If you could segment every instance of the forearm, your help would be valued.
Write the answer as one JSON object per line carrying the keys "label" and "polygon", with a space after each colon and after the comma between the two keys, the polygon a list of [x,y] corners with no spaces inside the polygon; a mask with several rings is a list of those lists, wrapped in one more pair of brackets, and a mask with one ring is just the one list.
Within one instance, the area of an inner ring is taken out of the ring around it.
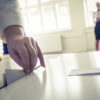
{"label": "forearm", "polygon": [[7,36],[7,37],[11,37],[9,36],[8,35],[12,34],[13,35],[14,35],[18,33],[20,33],[20,29],[13,27],[16,26],[18,27],[18,24],[21,29],[20,25],[21,26],[23,26],[23,22],[21,16],[20,8],[19,7],[18,0],[1,0],[0,3],[0,34],[1,32],[0,36],[3,37],[3,41],[6,34]]}

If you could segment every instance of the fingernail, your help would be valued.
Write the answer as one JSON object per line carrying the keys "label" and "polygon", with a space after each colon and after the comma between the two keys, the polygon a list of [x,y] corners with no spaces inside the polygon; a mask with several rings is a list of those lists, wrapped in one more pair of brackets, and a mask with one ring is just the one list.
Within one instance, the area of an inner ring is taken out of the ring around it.
{"label": "fingernail", "polygon": [[29,71],[28,69],[26,73],[27,73],[28,75]]}
{"label": "fingernail", "polygon": [[29,70],[25,70],[23,71],[27,74],[29,74]]}
{"label": "fingernail", "polygon": [[33,71],[33,69],[30,69],[29,73],[32,73]]}
{"label": "fingernail", "polygon": [[44,64],[40,66],[44,66],[42,67],[46,68],[46,65]]}

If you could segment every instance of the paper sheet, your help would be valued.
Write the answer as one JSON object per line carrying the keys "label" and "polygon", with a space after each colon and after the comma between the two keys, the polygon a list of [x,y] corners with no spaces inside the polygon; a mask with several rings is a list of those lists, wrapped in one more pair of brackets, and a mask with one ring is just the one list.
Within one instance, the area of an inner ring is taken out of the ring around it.
{"label": "paper sheet", "polygon": [[6,79],[7,85],[8,85],[19,79],[23,78],[26,74],[22,71],[24,70],[15,70],[7,69],[6,72]]}
{"label": "paper sheet", "polygon": [[[24,70],[11,69],[6,69],[6,73],[5,74],[7,85],[8,85],[24,77],[25,76],[27,75],[22,71]],[[42,66],[36,66],[38,67],[34,68],[35,71],[37,69]]]}
{"label": "paper sheet", "polygon": [[100,68],[84,68],[80,69],[72,69],[68,75],[69,76],[80,76],[93,75],[100,75]]}

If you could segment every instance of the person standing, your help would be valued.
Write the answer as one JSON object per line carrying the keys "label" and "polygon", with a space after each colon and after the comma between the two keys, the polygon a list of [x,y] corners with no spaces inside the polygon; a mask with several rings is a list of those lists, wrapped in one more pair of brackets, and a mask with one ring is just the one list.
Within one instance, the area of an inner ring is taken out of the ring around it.
{"label": "person standing", "polygon": [[95,25],[95,30],[94,28],[96,40],[95,48],[96,46],[96,51],[100,50],[99,49],[99,45],[100,35],[100,3],[98,1],[96,4],[97,11],[93,13],[93,18]]}

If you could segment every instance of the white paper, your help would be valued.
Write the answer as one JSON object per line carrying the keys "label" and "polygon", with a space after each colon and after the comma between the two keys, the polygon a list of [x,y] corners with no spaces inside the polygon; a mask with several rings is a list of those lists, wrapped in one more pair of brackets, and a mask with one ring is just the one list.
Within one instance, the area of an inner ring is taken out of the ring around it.
{"label": "white paper", "polygon": [[[26,75],[23,70],[15,69],[6,69],[6,72],[5,73],[7,85],[8,85],[24,77],[25,75],[26,77]],[[33,69],[35,70],[41,67],[42,66],[38,66]]]}
{"label": "white paper", "polygon": [[100,68],[84,68],[80,69],[72,69],[68,75],[71,76],[77,76],[82,75],[80,76],[84,75],[82,76],[87,75],[100,75]]}
{"label": "white paper", "polygon": [[6,77],[7,85],[8,85],[16,81],[17,80],[18,80],[24,77],[25,76],[27,75],[22,71],[24,70],[17,70],[11,69],[7,69],[6,72]]}

